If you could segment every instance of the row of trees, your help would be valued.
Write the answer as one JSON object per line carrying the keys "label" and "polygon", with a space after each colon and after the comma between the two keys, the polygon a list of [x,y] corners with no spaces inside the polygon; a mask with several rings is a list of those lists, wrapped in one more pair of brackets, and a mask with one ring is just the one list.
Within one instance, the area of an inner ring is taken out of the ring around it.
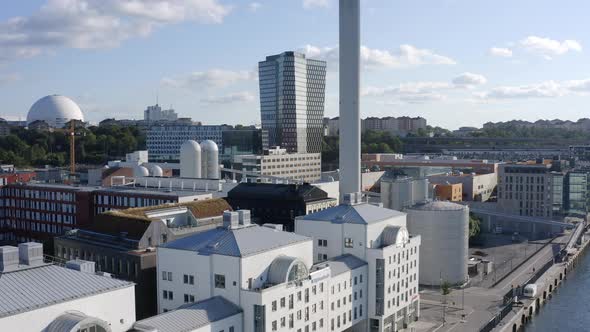
{"label": "row of trees", "polygon": [[[22,128],[14,128],[8,136],[0,137],[0,160],[4,163],[14,164],[18,166],[40,166],[44,165],[63,166],[69,164],[69,154],[70,148],[69,131],[63,130],[52,132],[29,130]],[[76,128],[76,162],[84,164],[101,164],[111,159],[123,157],[128,152],[145,148],[145,135],[136,128],[115,126],[99,127],[93,126],[88,128],[80,127]]]}
{"label": "row of trees", "polygon": [[556,139],[585,140],[590,139],[590,132],[581,130],[570,130],[559,128],[550,128],[528,127],[521,126],[514,124],[501,124],[491,128],[483,128],[480,133],[475,133],[471,136],[478,137],[503,138],[533,138]]}
{"label": "row of trees", "polygon": [[[394,136],[387,132],[375,131],[366,131],[361,138],[361,153],[393,153],[400,152],[402,148],[402,143],[398,136]],[[337,164],[339,156],[339,137],[324,137],[322,152],[322,162],[328,164]]]}

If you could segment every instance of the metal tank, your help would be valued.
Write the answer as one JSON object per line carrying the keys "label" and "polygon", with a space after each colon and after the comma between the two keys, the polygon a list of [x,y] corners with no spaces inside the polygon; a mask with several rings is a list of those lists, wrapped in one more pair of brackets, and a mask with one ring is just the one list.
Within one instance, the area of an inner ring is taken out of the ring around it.
{"label": "metal tank", "polygon": [[401,211],[410,206],[427,201],[430,197],[428,187],[429,183],[426,178],[415,179],[408,177],[394,178],[384,177],[381,181],[381,200],[385,208]]}
{"label": "metal tank", "polygon": [[180,154],[180,177],[185,178],[202,178],[201,169],[201,147],[195,140],[189,140],[181,145]]}
{"label": "metal tank", "polygon": [[451,284],[462,284],[468,280],[468,247],[469,225],[469,207],[445,201],[432,201],[407,208],[407,223],[410,234],[418,234],[422,237],[419,255],[419,283],[423,285],[430,285],[437,286],[446,281]]}
{"label": "metal tank", "polygon": [[202,177],[209,179],[218,179],[220,175],[219,172],[219,154],[218,147],[216,143],[210,140],[206,140],[201,143],[202,159],[201,169]]}
{"label": "metal tank", "polygon": [[158,177],[162,177],[163,175],[163,170],[160,166],[156,165],[149,165],[148,169],[149,169],[151,176]]}
{"label": "metal tank", "polygon": [[133,172],[133,176],[136,177],[142,177],[149,176],[149,172],[147,168],[143,166],[139,165],[138,165],[134,167]]}

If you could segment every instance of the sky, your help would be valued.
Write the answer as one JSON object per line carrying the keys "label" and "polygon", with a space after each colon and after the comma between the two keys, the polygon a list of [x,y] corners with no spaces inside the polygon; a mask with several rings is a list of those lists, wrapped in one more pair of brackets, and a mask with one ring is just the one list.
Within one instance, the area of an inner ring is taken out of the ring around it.
{"label": "sky", "polygon": [[[27,111],[37,99],[50,94],[61,94],[71,98],[80,105],[88,122],[96,123],[105,118],[141,119],[146,106],[157,102],[165,108],[173,107],[181,116],[208,124],[260,124],[257,72],[257,63],[269,55],[294,50],[328,62],[325,117],[338,116],[338,0],[29,0],[24,1],[5,1],[0,4],[0,116],[10,120],[25,119]],[[423,116],[430,125],[454,129],[463,126],[479,126],[488,121],[555,119],[575,120],[589,116],[586,106],[590,100],[590,63],[586,47],[590,47],[590,30],[587,23],[590,2],[583,0],[494,0],[361,0],[361,53],[362,59],[361,116]]]}

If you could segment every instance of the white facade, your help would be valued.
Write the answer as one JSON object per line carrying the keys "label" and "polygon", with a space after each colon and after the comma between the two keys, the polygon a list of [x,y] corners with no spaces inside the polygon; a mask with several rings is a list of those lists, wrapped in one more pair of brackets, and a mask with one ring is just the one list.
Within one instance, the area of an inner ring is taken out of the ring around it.
{"label": "white facade", "polygon": [[296,233],[306,235],[314,239],[314,261],[319,262],[345,254],[351,254],[368,262],[368,300],[366,309],[368,316],[367,325],[379,331],[397,331],[419,316],[418,272],[420,236],[409,236],[406,227],[406,214],[363,203],[358,203],[358,199],[346,194],[345,199],[351,201],[336,207],[296,219]]}
{"label": "white facade", "polygon": [[420,284],[426,285],[437,286],[443,282],[447,282],[454,285],[461,285],[468,280],[467,264],[468,260],[469,216],[469,207],[449,202],[436,201],[415,206],[407,209],[408,217],[408,228],[411,233],[420,234],[425,244],[420,249]]}
{"label": "white facade", "polygon": [[270,176],[292,180],[299,180],[311,183],[320,180],[321,176],[321,153],[289,153],[284,149],[275,148],[268,150],[268,154],[260,155],[247,155],[235,156],[235,162],[242,164],[242,170],[245,171],[262,175]]}
{"label": "white facade", "polygon": [[158,104],[152,106],[148,106],[144,113],[144,120],[148,122],[161,121],[174,121],[178,119],[177,113],[172,109],[167,110],[163,110]]}
{"label": "white facade", "polygon": [[63,332],[93,331],[100,332],[124,332],[129,330],[135,321],[135,288],[133,283],[94,274],[94,261],[70,261],[65,264],[68,268],[46,263],[43,259],[43,246],[39,243],[30,242],[19,244],[18,248],[10,246],[0,246],[0,331]]}
{"label": "white facade", "polygon": [[47,328],[53,321],[63,314],[70,311],[80,312],[87,316],[97,318],[109,324],[112,332],[125,332],[129,330],[135,321],[135,291],[133,286],[129,287],[78,299],[72,300],[11,316],[0,318],[0,331],[13,331],[50,332]]}
{"label": "white facade", "polygon": [[[341,331],[350,328],[360,331],[369,331],[369,324],[378,325],[381,332],[396,323],[395,331],[417,317],[419,300],[417,291],[419,235],[411,238],[405,229],[405,214],[365,204],[338,206],[297,219],[295,234],[281,231],[269,226],[249,225],[248,211],[228,212],[224,215],[224,227],[170,242],[158,249],[157,265],[158,285],[158,309],[162,314],[189,303],[220,296],[243,309],[242,325],[234,329],[248,332],[275,331]],[[322,220],[353,207],[362,216],[378,218],[365,223],[348,220],[344,222]],[[375,275],[381,277],[384,282],[376,282]]]}
{"label": "white facade", "polygon": [[392,179],[388,178],[381,179],[381,201],[384,207],[386,208],[400,211],[416,204],[428,200],[430,196],[429,187],[429,182],[427,179],[399,178]]}

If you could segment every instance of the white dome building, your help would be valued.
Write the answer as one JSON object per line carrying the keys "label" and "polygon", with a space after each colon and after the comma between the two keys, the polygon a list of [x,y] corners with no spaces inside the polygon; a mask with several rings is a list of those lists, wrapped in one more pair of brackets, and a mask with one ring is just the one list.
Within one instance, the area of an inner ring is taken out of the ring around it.
{"label": "white dome building", "polygon": [[32,105],[27,115],[27,124],[37,121],[45,121],[50,127],[57,128],[61,128],[68,122],[73,119],[84,121],[83,113],[77,104],[69,98],[61,95],[49,95],[51,96],[46,96],[40,99]]}

